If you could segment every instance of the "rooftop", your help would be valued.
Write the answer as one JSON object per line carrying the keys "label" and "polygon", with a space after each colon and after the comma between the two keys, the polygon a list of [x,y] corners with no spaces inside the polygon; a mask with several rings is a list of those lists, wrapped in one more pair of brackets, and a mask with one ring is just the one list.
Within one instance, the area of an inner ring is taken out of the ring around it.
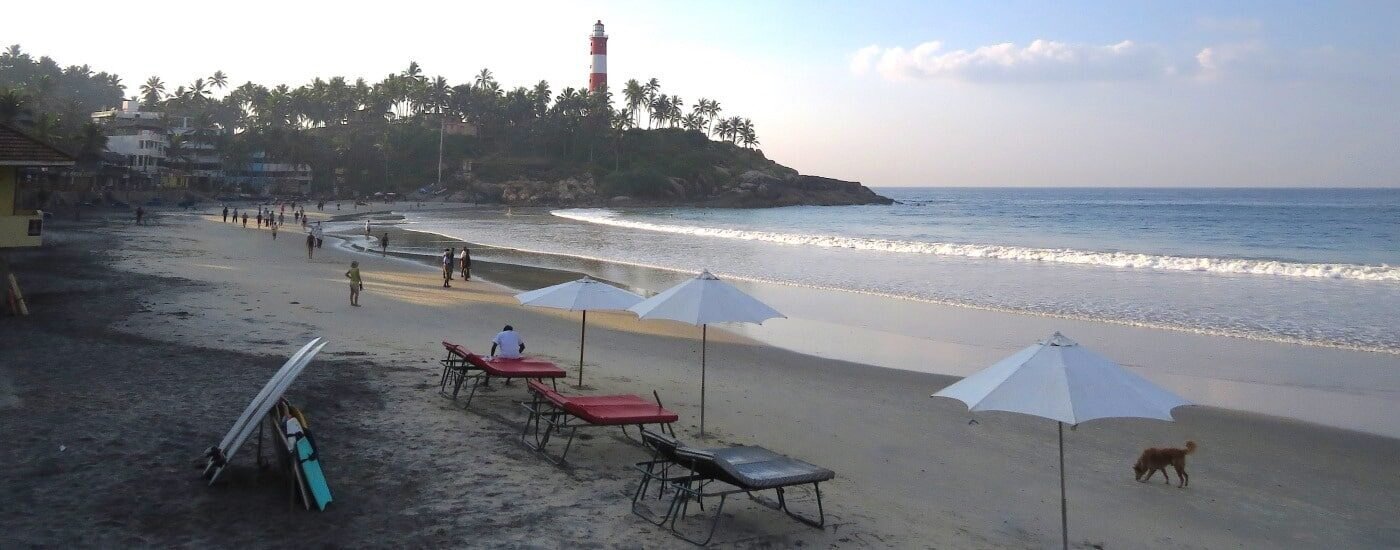
{"label": "rooftop", "polygon": [[54,146],[32,137],[18,129],[8,125],[0,123],[0,165],[7,166],[70,166],[74,164],[74,157]]}

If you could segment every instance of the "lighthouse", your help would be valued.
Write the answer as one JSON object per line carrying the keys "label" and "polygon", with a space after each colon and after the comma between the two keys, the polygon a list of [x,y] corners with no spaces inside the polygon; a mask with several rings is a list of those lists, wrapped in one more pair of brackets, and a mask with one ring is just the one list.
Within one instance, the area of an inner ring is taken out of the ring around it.
{"label": "lighthouse", "polygon": [[608,38],[604,31],[604,25],[599,19],[593,27],[593,31],[590,37],[591,71],[589,76],[588,87],[589,92],[599,92],[606,88],[607,84],[606,55]]}

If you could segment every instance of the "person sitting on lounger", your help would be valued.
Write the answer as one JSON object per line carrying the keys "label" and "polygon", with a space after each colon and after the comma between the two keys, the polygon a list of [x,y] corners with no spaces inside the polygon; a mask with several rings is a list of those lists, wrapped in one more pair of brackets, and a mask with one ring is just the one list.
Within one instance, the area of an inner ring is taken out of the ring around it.
{"label": "person sitting on lounger", "polygon": [[[493,339],[489,356],[494,359],[521,359],[525,346],[523,340],[511,325],[507,325]],[[490,378],[486,378],[481,385],[485,387],[490,387]]]}
{"label": "person sitting on lounger", "polygon": [[493,358],[504,359],[517,359],[521,358],[525,347],[523,340],[511,325],[506,325],[501,332],[496,335],[493,339],[490,354]]}

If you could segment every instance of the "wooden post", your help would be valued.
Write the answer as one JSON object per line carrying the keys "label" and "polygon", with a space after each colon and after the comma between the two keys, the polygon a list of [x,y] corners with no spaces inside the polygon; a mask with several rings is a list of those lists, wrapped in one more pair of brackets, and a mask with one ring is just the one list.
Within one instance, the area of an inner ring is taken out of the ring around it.
{"label": "wooden post", "polygon": [[7,277],[9,289],[9,296],[12,309],[18,315],[23,316],[27,316],[29,312],[16,278],[13,273],[8,273]]}

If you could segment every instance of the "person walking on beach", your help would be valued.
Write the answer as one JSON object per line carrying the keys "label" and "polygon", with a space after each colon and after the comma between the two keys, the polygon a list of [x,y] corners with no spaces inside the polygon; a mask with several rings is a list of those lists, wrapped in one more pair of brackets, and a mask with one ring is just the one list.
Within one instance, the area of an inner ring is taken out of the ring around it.
{"label": "person walking on beach", "polygon": [[279,224],[275,222],[268,222],[271,230],[273,240],[276,240],[277,238]]}
{"label": "person walking on beach", "polygon": [[453,276],[453,266],[455,262],[455,255],[452,248],[446,248],[441,259],[443,270],[443,288],[450,288],[450,282]]}
{"label": "person walking on beach", "polygon": [[224,205],[222,213],[223,217],[223,222],[226,223],[228,222],[229,213],[229,209],[226,205],[225,207]]}
{"label": "person walking on beach", "polygon": [[263,223],[263,218],[262,209],[260,208],[256,218],[257,226],[259,228],[261,228]]}
{"label": "person walking on beach", "polygon": [[242,215],[242,223],[243,229],[247,227],[249,217],[248,217],[246,210]]}
{"label": "person walking on beach", "polygon": [[285,207],[283,207],[283,209],[279,216],[278,220],[278,224],[281,225],[281,224],[285,224]]}
{"label": "person walking on beach", "polygon": [[366,218],[364,225],[364,231],[366,236],[371,236],[371,228],[370,221]]}
{"label": "person walking on beach", "polygon": [[315,246],[316,240],[314,234],[309,231],[306,236],[306,243],[308,256],[308,260],[313,259],[313,253]]}
{"label": "person walking on beach", "polygon": [[143,225],[144,213],[145,215],[144,209],[140,206],[138,206],[135,212],[135,219],[137,225]]}
{"label": "person walking on beach", "polygon": [[352,306],[359,307],[358,301],[360,293],[363,289],[363,284],[359,268],[358,261],[352,261],[350,269],[346,272],[345,276],[350,279],[350,302]]}
{"label": "person walking on beach", "polygon": [[469,249],[464,246],[460,259],[460,268],[463,280],[470,280],[471,259]]}
{"label": "person walking on beach", "polygon": [[320,221],[318,221],[313,231],[316,241],[316,248],[321,248],[323,243],[323,232],[322,225]]}
{"label": "person walking on beach", "polygon": [[381,256],[387,256],[387,249],[389,241],[389,235],[386,231],[380,239],[381,249]]}

